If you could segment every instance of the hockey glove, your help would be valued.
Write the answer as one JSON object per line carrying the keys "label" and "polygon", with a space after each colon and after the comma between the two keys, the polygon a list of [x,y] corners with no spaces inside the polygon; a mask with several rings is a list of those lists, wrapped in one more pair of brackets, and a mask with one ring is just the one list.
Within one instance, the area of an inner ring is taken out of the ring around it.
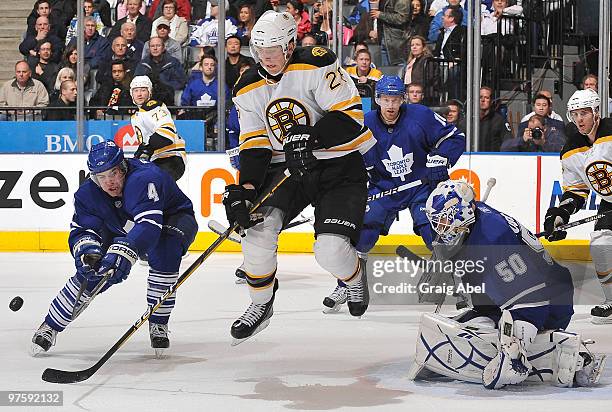
{"label": "hockey glove", "polygon": [[108,271],[113,270],[114,272],[108,280],[108,284],[115,284],[120,283],[127,278],[132,266],[138,259],[138,254],[133,241],[125,237],[114,238],[114,243],[109,247],[106,254],[102,259],[99,271],[98,272],[100,276],[105,275]]}
{"label": "hockey glove", "polygon": [[448,180],[449,178],[448,170],[449,164],[448,158],[439,154],[435,151],[432,151],[427,157],[426,167],[428,172],[427,177],[429,186],[434,190],[440,182]]}
{"label": "hockey glove", "polygon": [[285,155],[286,166],[292,174],[302,176],[311,170],[316,166],[317,160],[312,151],[318,144],[319,136],[314,127],[306,125],[295,125],[289,130],[288,135],[284,140],[283,147]]}
{"label": "hockey glove", "polygon": [[225,207],[227,219],[232,227],[236,222],[241,228],[246,229],[251,227],[263,221],[262,217],[258,215],[251,215],[249,212],[250,205],[255,199],[257,194],[255,189],[248,189],[241,185],[233,184],[226,186],[223,196],[223,203]]}
{"label": "hockey glove", "polygon": [[94,236],[83,236],[73,245],[73,254],[75,261],[75,265],[77,270],[77,274],[88,280],[97,277],[97,273],[96,271],[99,266],[99,262],[102,256],[102,251],[100,242]]}
{"label": "hockey glove", "polygon": [[562,230],[556,230],[556,228],[560,226],[568,223],[570,218],[570,213],[567,209],[562,206],[558,207],[552,207],[548,209],[545,216],[544,225],[544,230],[546,233],[546,239],[549,241],[555,241],[565,239],[567,235],[567,232]]}

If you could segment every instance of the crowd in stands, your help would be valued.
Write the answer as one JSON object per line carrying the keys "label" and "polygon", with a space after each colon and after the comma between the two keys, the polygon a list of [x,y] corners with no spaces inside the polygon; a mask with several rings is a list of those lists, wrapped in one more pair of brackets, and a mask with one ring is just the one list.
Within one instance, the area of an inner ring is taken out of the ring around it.
{"label": "crowd in stands", "polygon": [[[75,118],[76,83],[83,81],[89,119],[102,119],[108,116],[128,116],[134,107],[130,97],[129,84],[134,75],[148,75],[154,84],[153,97],[169,106],[182,106],[172,112],[182,119],[205,119],[214,124],[218,97],[217,69],[219,59],[225,57],[225,98],[230,132],[236,123],[232,119],[231,89],[243,71],[255,65],[248,48],[251,31],[258,18],[267,10],[287,11],[295,20],[298,28],[297,39],[300,46],[330,45],[333,33],[332,0],[226,0],[225,39],[218,39],[219,0],[84,0],[84,27],[79,28],[75,0],[37,0],[27,20],[27,30],[19,47],[24,59],[15,64],[15,78],[0,87],[0,106],[21,107],[55,107],[44,116],[47,120],[71,120]],[[338,31],[344,45],[354,44],[354,53],[343,62],[348,73],[363,98],[369,98],[375,108],[374,89],[383,74],[397,74],[407,86],[408,103],[440,107],[447,120],[465,131],[463,102],[466,96],[467,13],[465,0],[353,0],[351,10]],[[484,80],[480,95],[480,151],[558,151],[565,140],[565,123],[552,107],[553,95],[548,91],[540,89],[531,103],[535,111],[523,117],[516,132],[497,109],[493,91]],[[505,16],[519,16],[523,14],[522,0],[482,0],[481,21],[483,79],[487,78],[495,64],[493,46],[495,36],[510,34],[515,22],[503,20]],[[84,79],[76,77],[77,38],[84,35]],[[583,87],[597,88],[597,76],[590,75],[585,78]],[[218,56],[217,44],[225,41],[226,56]],[[12,119],[9,112],[0,114],[3,120]]]}

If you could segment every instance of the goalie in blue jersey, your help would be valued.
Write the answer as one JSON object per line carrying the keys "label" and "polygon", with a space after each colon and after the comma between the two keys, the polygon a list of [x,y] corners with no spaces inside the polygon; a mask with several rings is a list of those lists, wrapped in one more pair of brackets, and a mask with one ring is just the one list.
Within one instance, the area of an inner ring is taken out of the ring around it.
{"label": "goalie in blue jersey", "polygon": [[[79,187],[74,196],[75,212],[70,226],[69,247],[75,260],[76,274],[70,278],[52,302],[44,321],[32,338],[32,355],[47,352],[55,343],[57,334],[65,329],[75,317],[75,308],[85,306],[92,297],[92,293],[101,282],[105,282],[102,291],[126,279],[139,254],[148,253],[150,267],[146,297],[149,305],[153,306],[178,278],[181,258],[195,238],[197,226],[191,201],[180,189],[172,177],[153,163],[137,159],[125,159],[122,150],[110,140],[92,146],[87,163],[91,176]],[[168,321],[175,302],[175,295],[171,295],[149,318],[151,345],[159,357],[169,347],[168,330]]]}

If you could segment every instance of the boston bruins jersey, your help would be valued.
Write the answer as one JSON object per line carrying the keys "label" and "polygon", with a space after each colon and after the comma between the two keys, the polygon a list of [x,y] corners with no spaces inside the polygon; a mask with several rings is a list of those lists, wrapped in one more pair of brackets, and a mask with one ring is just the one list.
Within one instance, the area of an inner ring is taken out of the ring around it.
{"label": "boston bruins jersey", "polygon": [[563,190],[586,199],[589,194],[590,190],[594,190],[602,199],[608,202],[612,202],[612,118],[603,118],[600,122],[594,143],[592,145],[587,136],[580,134],[574,126],[568,128],[568,139],[561,153],[561,158],[563,182]]}
{"label": "boston bruins jersey", "polygon": [[[383,73],[379,70],[375,68],[370,68],[370,69],[366,77],[366,79],[370,82],[376,82],[380,80],[383,76]],[[357,66],[351,66],[346,69],[351,78],[356,82],[359,81],[360,76],[358,75],[357,70]]]}
{"label": "boston bruins jersey", "polygon": [[131,118],[131,123],[139,141],[141,146],[139,152],[148,154],[150,161],[175,156],[180,156],[184,162],[186,158],[185,151],[185,142],[177,133],[175,125],[170,112],[164,103],[153,100],[148,100]]}
{"label": "boston bruins jersey", "polygon": [[[272,152],[272,163],[284,161],[283,142],[290,128],[296,124],[316,126],[322,138],[325,148],[312,151],[317,159],[329,159],[343,156],[355,151],[364,153],[376,143],[372,133],[363,125],[364,117],[358,92],[346,71],[339,64],[334,53],[325,47],[297,47],[294,52],[289,63],[282,74],[271,78],[259,65],[250,69],[242,75],[234,88],[234,102],[238,111],[240,127],[239,141],[242,165],[243,152],[252,149],[266,149]],[[325,116],[332,112],[339,116]],[[324,116],[325,120],[317,124]]]}

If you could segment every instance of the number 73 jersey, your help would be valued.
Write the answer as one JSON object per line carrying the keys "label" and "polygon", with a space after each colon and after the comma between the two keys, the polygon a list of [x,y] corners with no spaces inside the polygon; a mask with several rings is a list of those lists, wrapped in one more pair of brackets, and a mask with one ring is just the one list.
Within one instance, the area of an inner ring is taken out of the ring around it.
{"label": "number 73 jersey", "polygon": [[327,112],[335,111],[343,113],[318,128],[326,149],[314,150],[314,155],[320,159],[340,157],[355,151],[364,153],[375,144],[375,139],[369,129],[365,126],[360,97],[354,84],[345,70],[341,68],[334,53],[325,47],[297,47],[284,71],[280,76],[271,77],[258,65],[250,69],[242,75],[235,86],[233,99],[238,111],[240,127],[239,147],[241,151],[256,148],[268,149],[273,152],[272,162],[284,162],[283,143],[291,127],[298,124],[314,126]]}

